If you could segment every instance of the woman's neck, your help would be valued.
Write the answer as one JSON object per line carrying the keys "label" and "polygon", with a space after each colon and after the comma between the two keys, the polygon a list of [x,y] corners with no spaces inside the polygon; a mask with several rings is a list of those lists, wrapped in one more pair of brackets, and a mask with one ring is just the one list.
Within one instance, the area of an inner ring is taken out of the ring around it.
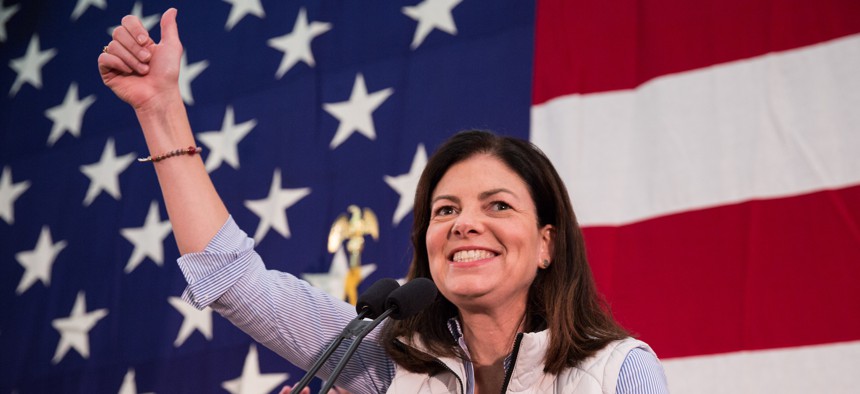
{"label": "woman's neck", "polygon": [[505,377],[504,360],[511,353],[517,333],[524,329],[525,319],[525,305],[520,308],[509,308],[505,310],[497,310],[498,313],[471,313],[461,310],[460,317],[463,327],[463,334],[475,372],[476,392],[500,392]]}

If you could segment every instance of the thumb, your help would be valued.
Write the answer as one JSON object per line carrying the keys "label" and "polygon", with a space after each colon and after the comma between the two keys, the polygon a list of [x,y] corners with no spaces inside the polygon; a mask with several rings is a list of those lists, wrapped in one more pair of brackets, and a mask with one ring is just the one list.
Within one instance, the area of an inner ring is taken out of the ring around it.
{"label": "thumb", "polygon": [[179,38],[178,29],[176,21],[177,9],[175,8],[169,8],[162,16],[160,24],[161,30],[161,43],[179,43]]}

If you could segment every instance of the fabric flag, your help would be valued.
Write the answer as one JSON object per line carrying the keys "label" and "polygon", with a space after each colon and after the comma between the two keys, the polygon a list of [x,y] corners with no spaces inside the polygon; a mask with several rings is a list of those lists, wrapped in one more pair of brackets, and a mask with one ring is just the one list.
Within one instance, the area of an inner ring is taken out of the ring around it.
{"label": "fabric flag", "polygon": [[673,392],[854,392],[860,382],[853,371],[860,362],[860,210],[860,33],[860,3],[838,0],[803,2],[657,0],[606,2],[558,0],[538,2],[531,139],[545,150],[561,171],[586,234],[589,256],[600,286],[620,321],[651,344],[664,360]]}
{"label": "fabric flag", "polygon": [[[290,272],[342,298],[347,254],[325,250],[329,227],[351,204],[372,209],[380,220],[379,240],[366,239],[362,289],[380,277],[403,277],[410,260],[411,196],[427,158],[443,140],[459,130],[477,128],[530,139],[547,151],[565,178],[587,238],[590,258],[600,287],[617,318],[662,356],[673,392],[849,392],[859,383],[851,367],[860,361],[860,258],[860,134],[857,128],[860,10],[854,2],[829,0],[814,3],[642,1],[638,2],[422,0],[379,2],[228,0],[178,4],[179,31],[185,50],[179,82],[205,165],[236,222],[251,236],[268,267]],[[198,311],[178,298],[186,284],[175,262],[178,255],[153,168],[134,159],[149,155],[132,110],[101,84],[95,60],[124,14],[137,14],[157,41],[159,15],[175,2],[122,0],[0,1],[0,194],[0,393],[62,392],[149,393],[187,392],[270,393],[304,374],[209,310]]]}

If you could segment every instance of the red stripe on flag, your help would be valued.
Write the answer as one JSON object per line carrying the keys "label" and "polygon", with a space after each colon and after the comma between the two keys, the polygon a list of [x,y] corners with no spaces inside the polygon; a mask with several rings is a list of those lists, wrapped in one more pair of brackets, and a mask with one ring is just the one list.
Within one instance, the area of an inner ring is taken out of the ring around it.
{"label": "red stripe on flag", "polygon": [[706,1],[662,0],[625,1],[540,0],[537,9],[533,103],[538,104],[562,95],[634,88],[655,77],[809,45],[860,32],[860,0],[787,1],[710,0]]}
{"label": "red stripe on flag", "polygon": [[860,185],[848,188],[777,199],[753,201],[667,216],[619,227],[593,227],[585,229],[588,252],[600,289],[606,296],[616,317],[629,329],[653,346],[661,358],[860,340]]}

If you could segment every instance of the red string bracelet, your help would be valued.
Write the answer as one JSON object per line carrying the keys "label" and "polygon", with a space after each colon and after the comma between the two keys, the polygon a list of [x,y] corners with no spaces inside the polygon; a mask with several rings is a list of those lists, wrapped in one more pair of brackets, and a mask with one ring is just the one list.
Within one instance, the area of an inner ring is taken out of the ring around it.
{"label": "red string bracelet", "polygon": [[184,155],[190,155],[192,156],[201,152],[203,148],[193,146],[189,146],[188,148],[181,149],[177,149],[173,151],[157,156],[149,156],[145,158],[138,158],[137,161],[140,162],[158,162],[165,159],[177,156]]}

